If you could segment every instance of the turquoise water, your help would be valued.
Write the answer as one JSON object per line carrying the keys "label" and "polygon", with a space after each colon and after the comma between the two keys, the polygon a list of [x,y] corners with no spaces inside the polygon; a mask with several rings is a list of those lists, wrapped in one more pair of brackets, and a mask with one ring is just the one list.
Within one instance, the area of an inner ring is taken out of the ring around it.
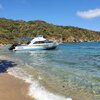
{"label": "turquoise water", "polygon": [[[49,91],[55,94],[61,95],[65,97],[67,97],[76,98],[72,100],[84,100],[84,99],[81,98],[83,94],[83,98],[85,98],[87,97],[85,100],[100,100],[100,42],[84,42],[82,43],[67,43],[61,44],[54,50],[50,50],[44,51],[46,50],[37,51],[33,51],[21,52],[23,51],[17,52],[12,52],[7,50],[7,47],[9,46],[2,48],[0,48],[1,55],[4,55],[9,56],[12,58],[17,59],[21,61],[23,66],[20,67],[23,69],[25,69],[28,74],[32,75],[33,78],[38,81],[41,86],[43,86]],[[89,98],[86,96],[91,96],[89,97],[93,99],[87,99]],[[29,67],[25,67],[26,65],[31,66]]]}

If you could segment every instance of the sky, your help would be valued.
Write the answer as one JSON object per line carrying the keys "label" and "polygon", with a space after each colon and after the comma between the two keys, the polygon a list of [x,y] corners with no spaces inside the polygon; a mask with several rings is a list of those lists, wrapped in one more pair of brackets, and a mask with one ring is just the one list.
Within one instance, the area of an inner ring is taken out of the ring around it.
{"label": "sky", "polygon": [[100,0],[0,0],[0,18],[4,18],[16,20],[32,21],[37,20],[42,20],[56,25],[71,26],[79,27],[84,28],[91,30],[100,31]]}

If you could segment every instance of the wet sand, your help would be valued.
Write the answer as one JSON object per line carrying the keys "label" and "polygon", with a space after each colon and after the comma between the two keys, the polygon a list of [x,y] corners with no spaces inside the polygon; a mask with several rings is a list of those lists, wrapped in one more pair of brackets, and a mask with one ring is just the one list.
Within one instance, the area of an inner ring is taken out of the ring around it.
{"label": "wet sand", "polygon": [[15,67],[17,64],[9,59],[9,58],[5,56],[1,56],[0,54],[0,100],[36,100],[32,98],[33,97],[28,96],[28,90],[29,84],[26,83],[22,80],[18,79],[13,76],[12,76],[7,73],[7,69],[12,68],[10,67]]}
{"label": "wet sand", "polygon": [[27,84],[23,81],[16,78],[6,73],[0,73],[0,100],[33,100],[33,98],[32,98],[27,95],[28,91],[28,84]]}

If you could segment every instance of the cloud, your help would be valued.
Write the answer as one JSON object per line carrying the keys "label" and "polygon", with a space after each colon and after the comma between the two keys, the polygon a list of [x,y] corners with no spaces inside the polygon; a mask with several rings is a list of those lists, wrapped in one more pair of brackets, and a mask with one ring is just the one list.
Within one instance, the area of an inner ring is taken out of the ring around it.
{"label": "cloud", "polygon": [[94,10],[82,11],[78,11],[77,14],[79,16],[86,19],[92,19],[90,18],[100,17],[100,9],[92,9]]}

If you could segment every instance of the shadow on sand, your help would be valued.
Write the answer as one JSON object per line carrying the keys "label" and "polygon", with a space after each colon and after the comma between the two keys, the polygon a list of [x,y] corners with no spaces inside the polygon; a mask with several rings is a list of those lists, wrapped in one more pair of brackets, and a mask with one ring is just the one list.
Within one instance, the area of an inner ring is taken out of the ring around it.
{"label": "shadow on sand", "polygon": [[6,60],[0,60],[0,73],[1,73],[7,72],[7,69],[13,67],[17,65],[17,64],[14,63],[14,62]]}

